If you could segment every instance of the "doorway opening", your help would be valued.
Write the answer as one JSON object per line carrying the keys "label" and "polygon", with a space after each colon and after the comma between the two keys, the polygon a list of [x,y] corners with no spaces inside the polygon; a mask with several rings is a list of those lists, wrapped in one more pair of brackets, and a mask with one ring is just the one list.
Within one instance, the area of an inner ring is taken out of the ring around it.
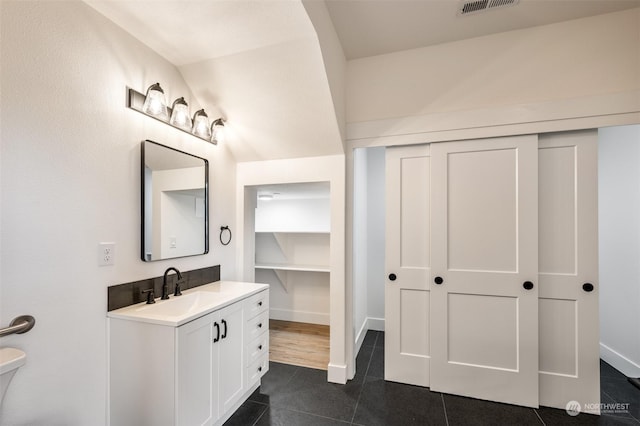
{"label": "doorway opening", "polygon": [[270,361],[327,370],[329,362],[330,260],[330,188],[329,182],[312,182],[265,185],[252,187],[255,198],[254,246],[255,250],[255,281],[270,284]]}

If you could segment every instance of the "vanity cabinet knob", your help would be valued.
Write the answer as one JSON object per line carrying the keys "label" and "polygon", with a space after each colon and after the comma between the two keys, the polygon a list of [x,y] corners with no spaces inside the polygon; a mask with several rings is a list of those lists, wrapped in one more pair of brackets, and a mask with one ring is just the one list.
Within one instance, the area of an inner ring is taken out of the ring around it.
{"label": "vanity cabinet knob", "polygon": [[437,275],[434,279],[435,284],[440,285],[444,282],[444,279],[442,277],[438,276]]}
{"label": "vanity cabinet knob", "polygon": [[259,345],[258,349],[261,350],[262,350],[262,345]]}
{"label": "vanity cabinet knob", "polygon": [[258,328],[262,328],[262,323],[259,323],[258,326]]}
{"label": "vanity cabinet knob", "polygon": [[263,304],[261,300],[259,303],[258,301],[258,306],[263,306],[261,305]]}
{"label": "vanity cabinet knob", "polygon": [[534,284],[530,281],[525,281],[523,284],[523,288],[527,290],[530,290],[534,288]]}
{"label": "vanity cabinet knob", "polygon": [[258,372],[261,372],[262,371],[262,367],[260,367],[262,366],[258,367]]}

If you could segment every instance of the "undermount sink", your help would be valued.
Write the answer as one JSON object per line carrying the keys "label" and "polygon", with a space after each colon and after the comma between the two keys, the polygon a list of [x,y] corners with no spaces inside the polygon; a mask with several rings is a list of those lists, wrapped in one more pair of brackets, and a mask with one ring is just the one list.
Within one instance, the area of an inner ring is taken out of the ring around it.
{"label": "undermount sink", "polygon": [[180,296],[175,296],[167,300],[159,300],[154,304],[146,304],[136,308],[134,312],[143,312],[148,315],[166,316],[171,317],[187,315],[192,313],[199,312],[208,307],[217,304],[221,299],[221,295],[211,292],[196,291]]}
{"label": "undermount sink", "polygon": [[110,318],[149,323],[177,327],[215,310],[222,308],[240,299],[268,288],[265,284],[225,281],[218,281],[183,291],[181,296],[172,296],[167,300],[156,299],[156,303],[152,304],[139,303],[108,312],[106,316]]}

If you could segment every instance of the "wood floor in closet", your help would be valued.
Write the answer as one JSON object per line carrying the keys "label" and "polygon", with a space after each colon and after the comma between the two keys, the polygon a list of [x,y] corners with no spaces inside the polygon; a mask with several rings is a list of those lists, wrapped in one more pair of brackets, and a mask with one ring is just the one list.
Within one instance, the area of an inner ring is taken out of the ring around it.
{"label": "wood floor in closet", "polygon": [[323,325],[276,320],[270,320],[270,340],[269,344],[270,350],[270,361],[317,369],[327,370],[327,366],[329,362],[329,326]]}

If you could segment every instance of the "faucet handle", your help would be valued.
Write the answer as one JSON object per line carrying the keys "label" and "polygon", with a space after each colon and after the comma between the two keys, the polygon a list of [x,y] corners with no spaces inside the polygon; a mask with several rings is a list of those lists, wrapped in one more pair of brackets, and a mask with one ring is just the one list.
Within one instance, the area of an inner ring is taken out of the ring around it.
{"label": "faucet handle", "polygon": [[152,304],[156,303],[154,299],[155,299],[154,293],[154,289],[152,288],[150,289],[144,290],[140,293],[145,294],[146,292],[147,296],[146,304]]}
{"label": "faucet handle", "polygon": [[178,279],[175,284],[174,295],[175,296],[180,296],[182,295],[181,290],[180,283],[180,279]]}

